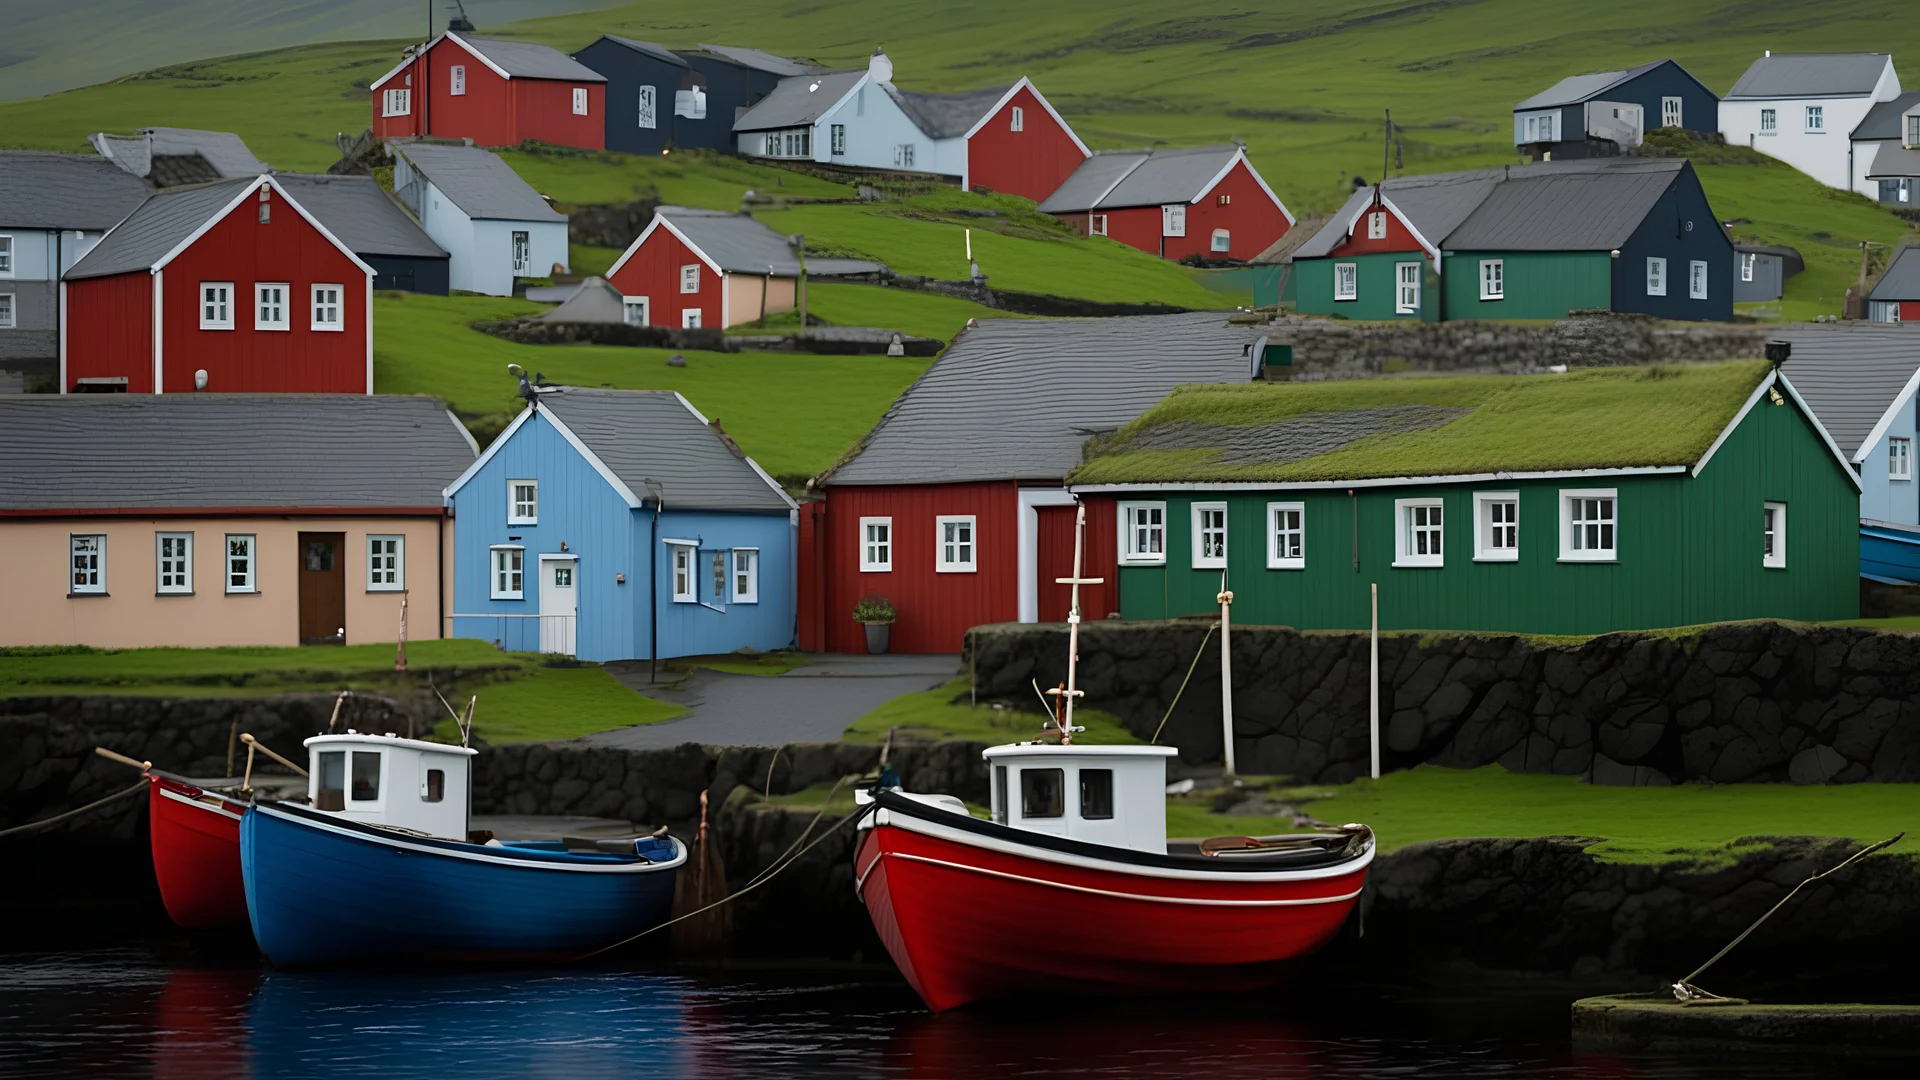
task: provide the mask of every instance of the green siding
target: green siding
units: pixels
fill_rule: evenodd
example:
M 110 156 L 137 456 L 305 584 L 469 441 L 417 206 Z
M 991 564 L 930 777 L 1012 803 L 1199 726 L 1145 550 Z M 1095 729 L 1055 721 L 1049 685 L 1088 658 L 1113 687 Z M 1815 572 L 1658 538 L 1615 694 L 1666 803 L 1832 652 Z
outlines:
M 1379 582 L 1382 628 L 1588 634 L 1760 617 L 1825 620 L 1857 615 L 1857 492 L 1827 447 L 1794 406 L 1761 402 L 1720 447 L 1702 474 L 1623 475 L 1543 481 L 1431 484 L 1347 490 L 1166 492 L 1168 564 L 1164 567 L 1121 567 L 1120 610 L 1126 618 L 1157 618 L 1215 611 L 1221 571 L 1191 569 L 1193 501 L 1228 503 L 1230 581 L 1236 621 L 1314 629 L 1359 629 L 1368 625 L 1368 583 Z M 1562 489 L 1616 488 L 1619 562 L 1606 564 L 1559 563 L 1559 500 Z M 1395 499 L 1437 497 L 1444 501 L 1446 566 L 1439 568 L 1395 568 Z M 1473 562 L 1473 492 L 1518 491 L 1521 558 L 1516 562 Z M 1265 505 L 1281 501 L 1305 503 L 1306 570 L 1266 569 Z M 1761 508 L 1768 499 L 1787 503 L 1787 568 L 1765 569 L 1761 557 Z M 1121 500 L 1162 498 L 1145 492 Z
M 1420 319 L 1430 321 L 1437 317 L 1438 293 L 1430 262 L 1419 253 L 1376 253 L 1346 257 L 1298 259 L 1292 263 L 1297 310 L 1304 314 L 1335 314 L 1358 320 Z M 1417 261 L 1423 266 L 1422 312 L 1417 314 L 1396 313 L 1397 291 L 1397 264 Z M 1355 300 L 1334 301 L 1334 263 L 1356 263 L 1357 284 Z
M 1446 319 L 1561 318 L 1574 309 L 1612 307 L 1611 260 L 1608 252 L 1461 252 L 1443 252 Z M 1480 300 L 1479 264 L 1484 258 L 1504 261 L 1504 300 Z

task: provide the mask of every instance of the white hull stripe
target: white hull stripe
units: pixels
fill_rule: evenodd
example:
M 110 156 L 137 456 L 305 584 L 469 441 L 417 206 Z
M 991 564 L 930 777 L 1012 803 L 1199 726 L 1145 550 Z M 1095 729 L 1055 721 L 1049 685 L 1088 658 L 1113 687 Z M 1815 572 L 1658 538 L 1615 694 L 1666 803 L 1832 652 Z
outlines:
M 888 852 L 882 856 L 922 863 L 1014 881 L 1085 894 L 1156 903 L 1198 906 L 1247 907 L 1286 907 L 1319 905 L 1353 900 L 1362 893 L 1358 890 L 1342 895 L 1296 899 L 1240 900 L 1166 896 L 1124 892 L 1077 885 L 1031 877 L 904 853 Z
M 166 788 L 162 787 L 159 792 L 163 797 L 197 809 L 225 817 L 236 822 L 241 820 L 241 815 L 228 810 L 223 806 L 212 805 Z
M 668 862 L 640 862 L 629 864 L 598 864 L 576 863 L 496 856 L 481 852 L 445 848 L 415 843 L 400 835 L 370 835 L 366 833 L 275 811 L 269 808 L 256 806 L 253 812 L 266 814 L 285 821 L 331 833 L 376 846 L 401 849 L 424 854 L 526 869 L 577 872 L 627 874 L 652 872 L 675 869 L 687 860 L 686 846 L 675 839 L 676 856 Z

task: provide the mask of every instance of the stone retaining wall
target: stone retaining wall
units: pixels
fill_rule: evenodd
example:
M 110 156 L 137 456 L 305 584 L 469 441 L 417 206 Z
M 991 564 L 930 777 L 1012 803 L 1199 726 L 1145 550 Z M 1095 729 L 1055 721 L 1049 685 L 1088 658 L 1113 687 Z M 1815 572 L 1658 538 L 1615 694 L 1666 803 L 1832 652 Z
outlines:
M 1516 771 L 1585 775 L 1595 783 L 1920 781 L 1920 634 L 1760 621 L 1709 626 L 1688 632 L 1618 633 L 1567 645 L 1518 635 L 1393 633 L 1381 636 L 1383 768 L 1405 768 L 1425 762 L 1464 768 L 1498 762 Z M 1343 782 L 1368 772 L 1368 644 L 1366 634 L 1235 626 L 1232 631 L 1236 760 L 1243 773 L 1291 775 L 1310 782 Z M 1080 679 L 1090 703 L 1121 716 L 1136 735 L 1149 738 L 1174 699 L 1211 622 L 1205 619 L 1164 621 L 1105 621 L 1082 624 Z M 1003 624 L 973 629 L 966 640 L 978 696 L 1023 706 L 1032 699 L 1031 679 L 1049 687 L 1065 679 L 1066 626 Z M 1192 764 L 1221 757 L 1218 634 L 1213 635 L 1161 737 Z

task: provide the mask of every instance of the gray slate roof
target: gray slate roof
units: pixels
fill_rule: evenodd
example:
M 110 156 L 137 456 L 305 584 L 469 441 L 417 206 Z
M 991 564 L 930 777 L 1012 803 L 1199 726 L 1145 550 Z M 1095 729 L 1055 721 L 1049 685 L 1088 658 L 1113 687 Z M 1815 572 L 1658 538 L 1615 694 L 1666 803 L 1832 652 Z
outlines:
M 757 274 L 772 273 L 777 276 L 797 276 L 800 268 L 796 255 L 783 236 L 747 215 L 682 207 L 662 206 L 655 213 L 670 223 L 725 271 Z
M 703 43 L 698 47 L 703 51 L 741 66 L 782 76 L 793 76 L 818 73 L 828 70 L 815 65 L 750 48 L 712 45 Z
M 919 93 L 901 90 L 889 83 L 882 86 L 924 133 L 935 140 L 962 137 L 1002 99 L 1013 84 L 948 94 Z
M 598 389 L 566 387 L 541 395 L 538 404 L 572 431 L 638 498 L 649 498 L 649 479 L 659 486 L 665 508 L 735 511 L 788 511 L 794 504 L 762 476 L 750 460 L 734 452 L 715 430 L 700 421 L 674 392 Z
M 399 144 L 393 148 L 470 218 L 530 221 L 567 221 L 567 216 L 557 212 L 499 156 L 487 150 L 475 147 L 426 143 Z
M 480 37 L 463 33 L 449 36 L 457 37 L 513 77 L 549 79 L 582 82 L 606 82 L 605 77 L 591 70 L 565 54 L 549 46 L 528 42 Z
M 1514 106 L 1514 112 L 1536 109 L 1542 109 L 1585 102 L 1611 88 L 1640 75 L 1668 61 L 1664 59 L 1632 68 L 1571 76 L 1561 80 L 1547 90 L 1529 97 Z
M 475 453 L 469 436 L 439 400 L 425 397 L 299 394 L 126 395 L 28 396 L 0 399 L 0 510 L 231 507 L 440 507 L 442 489 L 471 464 Z
M 676 66 L 685 67 L 689 66 L 686 60 L 669 49 L 656 43 L 637 40 L 610 34 L 603 34 L 601 39 L 610 41 L 635 51 Z
M 1920 177 L 1920 150 L 1906 149 L 1895 139 L 1880 144 L 1866 175 L 1867 179 Z
M 809 125 L 842 99 L 867 72 L 860 70 L 800 75 L 782 79 L 769 94 L 736 119 L 731 129 L 736 132 L 779 129 Z
M 1253 363 L 1244 350 L 1267 332 L 1263 327 L 1229 325 L 1223 312 L 1054 320 L 987 319 L 962 332 L 923 376 L 898 399 L 863 442 L 856 455 L 823 478 L 827 484 L 854 485 L 946 483 L 1014 479 L 1059 480 L 1081 462 L 1081 444 L 1091 435 L 1119 428 L 1160 401 L 1180 384 L 1248 382 Z
M 1792 342 L 1792 353 L 1782 370 L 1850 460 L 1861 450 L 1864 441 L 1920 366 L 1920 332 L 1911 327 L 1855 322 L 1823 325 L 1803 324 L 1772 330 L 1768 336 Z
M 1083 162 L 1056 192 L 1041 203 L 1039 209 L 1049 212 L 1067 212 L 1192 202 L 1205 193 L 1211 180 L 1225 169 L 1242 148 L 1232 145 L 1097 154 Z M 1123 164 L 1129 166 L 1102 191 L 1092 191 L 1100 179 L 1112 176 Z M 1085 182 L 1079 179 L 1083 171 L 1089 173 Z M 1094 165 L 1102 157 L 1114 159 Z
M 1889 55 L 1876 53 L 1852 53 L 1800 54 L 1775 53 L 1755 60 L 1725 96 L 1724 100 L 1858 96 L 1868 95 L 1872 92 L 1890 60 Z
M 38 151 L 0 151 L 0 228 L 22 228 L 103 231 L 119 223 L 147 197 L 146 185 L 99 156 Z
M 589 276 L 575 286 L 569 286 L 570 294 L 554 308 L 539 315 L 541 321 L 565 323 L 596 323 L 600 324 L 625 323 L 623 296 L 600 276 Z
M 345 176 L 281 173 L 274 178 L 316 219 L 350 250 L 362 256 L 375 255 L 449 257 L 418 224 L 371 176 Z
M 250 177 L 200 186 L 170 189 L 152 195 L 67 271 L 65 278 L 77 279 L 148 270 L 255 181 Z
M 1868 296 L 1870 300 L 1883 301 L 1900 300 L 1907 301 L 1920 300 L 1920 248 L 1910 246 L 1900 250 Z
M 1891 100 L 1875 103 L 1862 120 L 1850 134 L 1850 138 L 1856 140 L 1899 139 L 1902 135 L 1900 119 L 1906 110 L 1920 104 L 1920 91 L 1906 91 Z
M 154 157 L 200 155 L 223 178 L 249 177 L 272 171 L 271 166 L 255 157 L 237 133 L 168 127 L 148 127 L 132 137 L 98 133 L 89 138 L 98 151 L 134 176 L 147 177 L 152 171 Z

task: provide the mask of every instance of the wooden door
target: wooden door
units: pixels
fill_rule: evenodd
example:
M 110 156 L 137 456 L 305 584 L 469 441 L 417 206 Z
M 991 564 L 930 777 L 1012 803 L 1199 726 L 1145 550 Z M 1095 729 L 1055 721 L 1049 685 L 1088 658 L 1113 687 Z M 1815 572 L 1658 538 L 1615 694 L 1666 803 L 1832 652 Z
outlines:
M 1076 507 L 1068 506 L 1038 506 L 1037 565 L 1038 619 L 1044 622 L 1062 622 L 1068 617 L 1071 600 L 1070 586 L 1056 584 L 1057 579 L 1072 577 L 1075 542 Z M 1083 577 L 1104 579 L 1104 584 L 1081 587 L 1082 620 L 1098 620 L 1118 611 L 1116 532 L 1113 502 L 1102 500 L 1087 501 L 1087 519 L 1082 571 Z
M 299 631 L 301 644 L 344 644 L 345 596 L 345 533 L 300 532 L 298 536 L 299 578 Z

